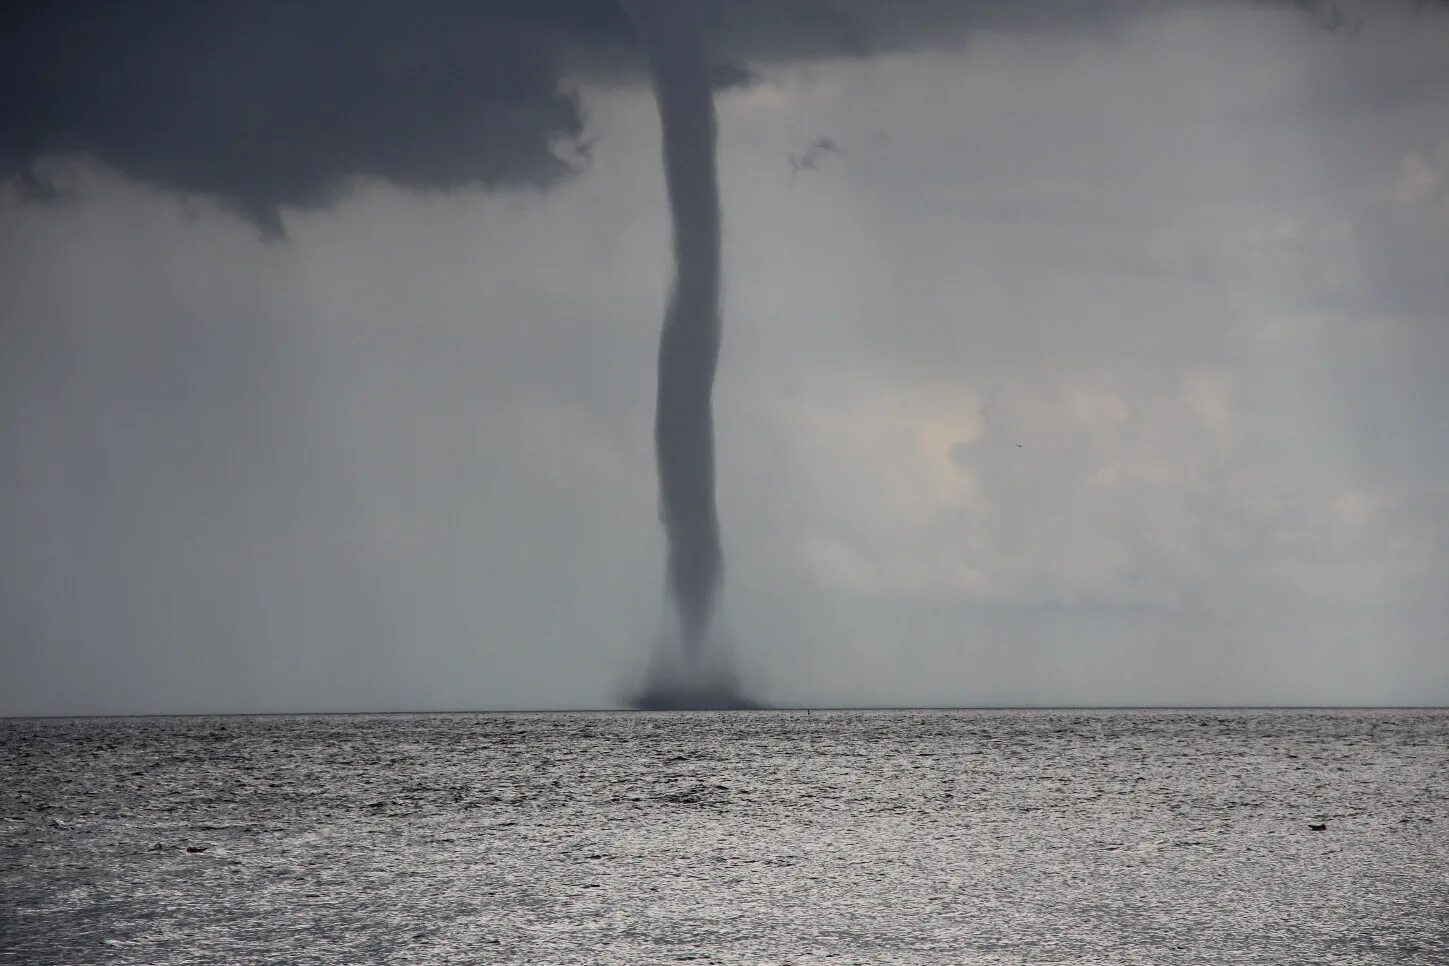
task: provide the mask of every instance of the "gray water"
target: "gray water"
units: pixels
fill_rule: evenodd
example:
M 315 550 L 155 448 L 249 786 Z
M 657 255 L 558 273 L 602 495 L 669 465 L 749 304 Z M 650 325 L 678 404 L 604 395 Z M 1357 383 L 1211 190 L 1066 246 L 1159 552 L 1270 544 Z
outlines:
M 136 718 L 0 720 L 0 962 L 23 964 L 663 962 L 1154 963 L 1449 963 L 1449 713 L 1441 711 L 884 711 Z

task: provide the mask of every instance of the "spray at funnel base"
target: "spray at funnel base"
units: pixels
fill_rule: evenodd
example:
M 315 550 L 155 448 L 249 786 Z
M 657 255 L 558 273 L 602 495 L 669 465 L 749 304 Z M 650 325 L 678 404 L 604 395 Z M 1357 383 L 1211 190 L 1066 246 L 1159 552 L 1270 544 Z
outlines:
M 767 707 L 748 695 L 735 673 L 728 639 L 714 638 L 699 653 L 679 648 L 671 636 L 658 640 L 643 686 L 628 698 L 629 707 L 639 710 L 753 710 Z

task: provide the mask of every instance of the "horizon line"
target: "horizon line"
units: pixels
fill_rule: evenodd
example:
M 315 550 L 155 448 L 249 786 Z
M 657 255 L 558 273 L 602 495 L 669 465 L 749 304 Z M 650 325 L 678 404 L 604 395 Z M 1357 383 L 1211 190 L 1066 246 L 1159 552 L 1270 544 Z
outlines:
M 481 708 L 357 710 L 219 711 L 183 711 L 0 714 L 0 721 L 33 720 L 129 718 L 246 717 L 300 717 L 398 715 L 596 714 L 605 713 L 658 714 L 722 713 L 745 714 L 814 711 L 840 712 L 867 711 L 1203 711 L 1449 711 L 1449 705 L 1400 704 L 1123 704 L 919 705 L 800 705 L 762 706 L 754 709 L 646 710 L 615 706 L 548 708 Z

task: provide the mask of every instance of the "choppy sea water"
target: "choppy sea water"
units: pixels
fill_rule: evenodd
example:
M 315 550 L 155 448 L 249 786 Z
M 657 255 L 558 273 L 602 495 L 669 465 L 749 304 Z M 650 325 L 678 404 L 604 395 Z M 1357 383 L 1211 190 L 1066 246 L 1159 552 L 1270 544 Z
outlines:
M 609 713 L 0 720 L 0 962 L 20 964 L 668 962 L 1147 963 L 1449 963 L 1449 713 L 1441 711 L 845 711 L 833 712 Z

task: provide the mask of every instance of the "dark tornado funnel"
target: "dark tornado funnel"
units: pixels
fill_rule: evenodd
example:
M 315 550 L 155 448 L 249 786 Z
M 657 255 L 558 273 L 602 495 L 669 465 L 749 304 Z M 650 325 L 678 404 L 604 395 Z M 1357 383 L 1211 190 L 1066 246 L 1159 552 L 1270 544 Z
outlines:
M 667 582 L 677 615 L 684 656 L 692 661 L 699 657 L 721 580 L 722 560 L 716 504 L 711 396 L 720 342 L 720 209 L 716 169 L 716 118 L 698 11 L 692 0 L 624 0 L 623 5 L 648 55 L 662 127 L 664 165 L 671 211 L 676 274 L 664 320 L 659 349 L 655 438 L 662 520 L 668 541 Z

